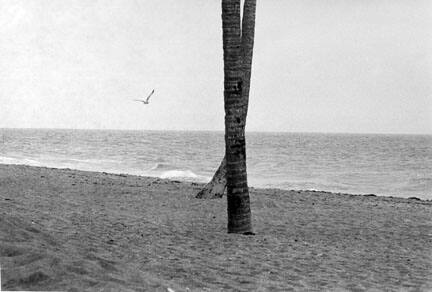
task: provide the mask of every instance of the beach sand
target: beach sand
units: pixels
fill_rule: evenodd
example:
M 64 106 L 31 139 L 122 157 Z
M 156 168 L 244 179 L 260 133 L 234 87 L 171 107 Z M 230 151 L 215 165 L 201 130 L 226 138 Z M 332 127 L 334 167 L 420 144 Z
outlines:
M 432 291 L 432 202 L 422 200 L 303 191 L 288 191 L 273 189 L 251 189 L 252 216 L 255 236 L 226 234 L 226 199 L 202 200 L 193 197 L 203 185 L 145 177 L 14 165 L 0 165 L 0 261 L 3 290 L 134 291 L 208 291 L 283 291 L 292 290 L 323 291 L 404 290 Z

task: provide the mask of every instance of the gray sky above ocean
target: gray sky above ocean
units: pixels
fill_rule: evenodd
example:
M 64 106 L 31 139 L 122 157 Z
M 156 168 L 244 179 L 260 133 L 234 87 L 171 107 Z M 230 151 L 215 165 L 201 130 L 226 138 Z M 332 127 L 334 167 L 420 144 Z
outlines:
M 16 1 L 2 0 L 0 4 L 0 127 L 92 128 L 115 129 L 223 130 L 223 75 L 220 1 L 177 0 L 115 1 Z M 307 1 L 258 0 L 252 84 L 247 129 L 251 131 L 288 131 L 398 133 L 432 133 L 432 2 L 427 0 L 357 1 L 352 0 Z M 148 107 L 130 100 L 145 97 L 154 87 L 156 91 Z

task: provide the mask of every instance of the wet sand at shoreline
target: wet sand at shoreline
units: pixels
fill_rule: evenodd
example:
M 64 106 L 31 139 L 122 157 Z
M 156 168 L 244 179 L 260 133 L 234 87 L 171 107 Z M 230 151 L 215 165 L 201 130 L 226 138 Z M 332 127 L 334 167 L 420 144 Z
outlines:
M 0 165 L 0 263 L 2 271 L 2 290 L 137 291 L 210 291 L 284 291 L 292 289 L 313 291 L 332 290 L 432 290 L 432 201 L 389 197 L 363 196 L 322 192 L 251 188 L 251 198 L 255 236 L 226 234 L 226 199 L 200 200 L 193 197 L 203 185 L 155 178 L 14 165 Z

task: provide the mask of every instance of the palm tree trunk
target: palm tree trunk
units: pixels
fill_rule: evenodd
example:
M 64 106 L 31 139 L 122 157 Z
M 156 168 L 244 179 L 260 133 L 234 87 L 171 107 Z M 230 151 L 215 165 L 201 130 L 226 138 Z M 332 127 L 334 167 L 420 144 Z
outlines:
M 245 110 L 244 111 L 245 116 L 244 120 L 246 121 L 246 117 L 248 109 L 248 104 L 250 88 L 251 71 L 252 63 L 255 30 L 256 0 L 245 0 L 243 10 L 243 14 L 241 34 L 241 50 L 243 77 L 242 97 L 244 101 Z M 196 198 L 221 198 L 225 191 L 227 182 L 226 179 L 226 158 L 225 156 L 210 182 L 196 195 Z
M 251 76 L 252 62 L 255 31 L 256 5 L 256 0 L 245 0 L 244 5 L 243 12 L 242 27 L 241 44 L 242 66 L 243 71 L 244 75 L 243 80 L 243 87 L 242 98 L 244 99 L 245 107 L 244 116 L 245 122 L 248 109 L 248 105 L 249 97 Z
M 242 97 L 243 87 L 243 80 L 244 74 L 242 65 L 241 46 L 240 9 L 240 0 L 222 0 L 223 52 L 224 50 L 224 94 L 225 116 L 225 146 L 227 190 L 228 216 L 228 233 L 252 233 L 251 214 L 249 192 L 247 182 L 246 159 L 245 126 L 246 108 L 244 100 Z
M 196 196 L 196 198 L 203 198 L 207 199 L 216 198 L 222 198 L 226 188 L 226 162 L 225 155 L 221 163 L 210 182 L 205 185 L 205 187 L 200 190 Z

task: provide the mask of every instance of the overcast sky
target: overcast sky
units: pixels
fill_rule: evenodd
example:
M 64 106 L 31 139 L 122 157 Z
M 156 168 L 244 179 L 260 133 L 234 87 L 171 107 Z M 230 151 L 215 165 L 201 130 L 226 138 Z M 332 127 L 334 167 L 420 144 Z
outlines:
M 0 127 L 127 129 L 224 130 L 222 37 L 220 0 L 136 0 L 96 1 L 28 0 L 18 1 L 0 0 Z M 432 133 L 432 1 L 428 0 L 312 0 L 258 0 L 254 56 L 247 131 L 387 133 Z M 145 97 L 154 87 L 155 92 L 150 105 L 145 106 L 130 99 Z

